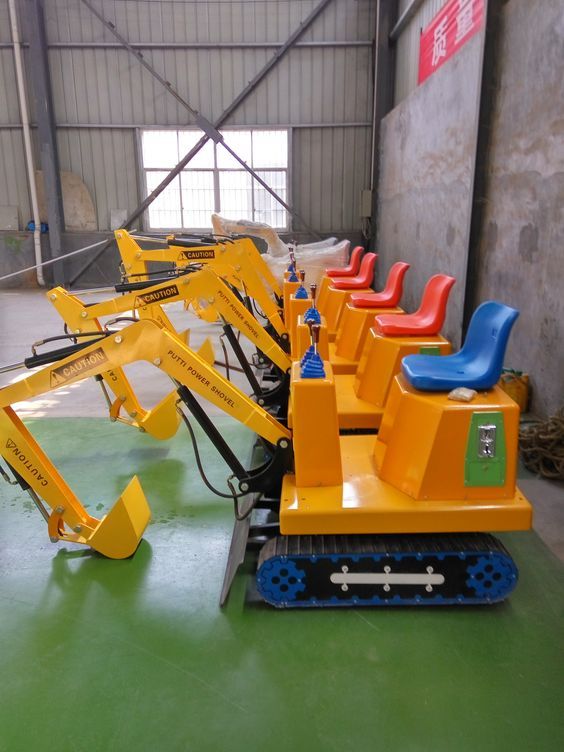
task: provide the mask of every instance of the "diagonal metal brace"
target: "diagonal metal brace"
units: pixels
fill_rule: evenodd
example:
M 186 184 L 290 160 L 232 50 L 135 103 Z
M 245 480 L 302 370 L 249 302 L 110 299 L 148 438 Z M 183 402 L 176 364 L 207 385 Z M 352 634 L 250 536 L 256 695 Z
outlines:
M 308 231 L 312 232 L 311 228 L 306 224 L 302 217 L 279 196 L 242 158 L 237 155 L 235 151 L 224 142 L 223 136 L 211 122 L 182 97 L 169 81 L 162 77 L 146 59 L 141 51 L 133 47 L 128 41 L 117 29 L 114 24 L 106 19 L 92 4 L 89 0 L 81 0 L 89 9 L 129 52 L 134 55 L 147 71 L 164 86 L 167 90 L 183 107 L 189 111 L 199 128 L 204 131 L 205 135 L 216 143 L 220 143 L 240 165 L 288 211 L 299 220 Z M 222 116 L 223 121 L 244 99 L 243 93 L 249 88 L 247 87 L 236 99 Z M 280 60 L 282 47 L 269 62 L 271 67 Z M 248 86 L 253 88 L 260 79 L 256 76 Z M 325 5 L 332 0 L 324 0 L 320 5 Z M 303 34 L 303 23 L 300 28 Z M 260 78 L 264 75 L 261 70 Z
M 312 230 L 301 216 L 268 186 L 266 182 L 224 142 L 223 137 L 218 129 L 236 110 L 263 79 L 303 34 L 311 24 L 332 0 L 321 0 L 318 4 L 256 75 L 225 110 L 213 124 L 194 108 L 175 90 L 171 83 L 161 76 L 144 57 L 141 51 L 130 44 L 116 28 L 114 24 L 106 19 L 89 0 L 80 0 L 116 38 L 169 92 L 184 107 L 189 111 L 198 126 L 204 131 L 204 135 L 176 166 L 127 219 L 123 227 L 127 229 L 136 220 L 196 155 L 210 139 L 221 144 L 241 166 L 291 214 L 300 221 L 304 228 L 318 238 L 319 234 Z M 106 250 L 114 240 L 109 240 L 82 269 L 81 268 L 71 281 L 71 286 Z

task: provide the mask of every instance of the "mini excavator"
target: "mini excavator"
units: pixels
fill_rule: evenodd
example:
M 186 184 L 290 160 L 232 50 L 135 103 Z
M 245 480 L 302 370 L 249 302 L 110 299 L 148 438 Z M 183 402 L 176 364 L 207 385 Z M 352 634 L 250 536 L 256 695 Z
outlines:
M 47 519 L 51 538 L 84 543 L 107 556 L 122 558 L 133 553 L 149 519 L 148 504 L 135 477 L 108 516 L 99 522 L 88 515 L 11 409 L 13 403 L 143 359 L 168 374 L 176 385 L 178 408 L 186 408 L 200 424 L 232 472 L 227 481 L 235 507 L 236 520 L 221 599 L 224 603 L 238 566 L 251 548 L 258 548 L 256 588 L 265 601 L 279 608 L 299 607 L 475 604 L 502 601 L 516 586 L 518 571 L 506 548 L 488 531 L 527 530 L 531 524 L 531 506 L 516 486 L 518 406 L 496 385 L 516 310 L 491 300 L 476 309 L 463 348 L 455 354 L 439 357 L 417 353 L 403 358 L 402 373 L 394 378 L 378 435 L 339 435 L 335 380 L 329 363 L 319 356 L 317 324 L 312 329 L 314 341 L 307 357 L 292 364 L 290 386 L 294 421 L 291 431 L 222 376 L 182 340 L 150 318 L 130 324 L 118 332 L 100 332 L 96 338 L 26 359 L 25 367 L 47 366 L 0 391 L 0 451 L 18 483 L 29 491 Z M 199 394 L 257 433 L 260 439 L 250 468 L 244 468 L 191 392 Z M 52 509 L 49 513 L 37 497 L 42 497 Z

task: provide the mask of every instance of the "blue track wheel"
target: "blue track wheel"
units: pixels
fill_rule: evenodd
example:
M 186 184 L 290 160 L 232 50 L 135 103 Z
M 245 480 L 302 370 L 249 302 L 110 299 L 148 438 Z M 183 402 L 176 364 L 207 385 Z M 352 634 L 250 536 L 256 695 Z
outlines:
M 296 601 L 305 589 L 304 579 L 306 573 L 297 566 L 295 562 L 284 557 L 274 557 L 264 563 L 257 575 L 257 581 L 260 591 L 264 598 L 270 602 L 276 602 L 285 605 L 289 602 Z
M 466 584 L 475 592 L 477 597 L 492 600 L 496 600 L 503 597 L 509 583 L 517 581 L 518 573 L 513 561 L 504 556 L 497 553 L 492 553 L 484 556 L 480 556 L 475 564 L 467 567 L 468 578 Z

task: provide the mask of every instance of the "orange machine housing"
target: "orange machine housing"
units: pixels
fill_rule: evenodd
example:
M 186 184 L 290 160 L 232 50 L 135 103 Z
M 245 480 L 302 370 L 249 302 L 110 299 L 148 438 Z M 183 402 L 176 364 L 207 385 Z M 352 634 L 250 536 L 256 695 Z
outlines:
M 339 485 L 343 482 L 336 401 L 333 376 L 329 365 L 325 363 L 326 377 L 317 379 L 305 379 L 301 377 L 301 365 L 297 362 L 292 365 L 291 377 L 292 389 L 291 395 L 294 411 L 297 416 L 306 416 L 306 420 L 297 420 L 293 430 L 293 440 L 300 449 L 295 455 L 295 478 L 298 485 L 306 487 L 327 487 Z M 323 439 L 317 442 L 312 434 L 312 426 Z
M 329 364 L 325 364 L 326 378 L 305 380 L 301 378 L 299 364 L 293 364 L 291 394 L 294 405 L 293 436 L 296 472 L 284 475 L 280 509 L 280 530 L 283 535 L 479 532 L 530 529 L 532 516 L 530 504 L 515 486 L 519 413 L 517 405 L 498 387 L 479 394 L 469 404 L 450 400 L 446 393 L 419 392 L 409 385 L 401 374 L 395 377 L 378 437 L 364 435 L 338 436 L 336 409 L 335 380 Z M 506 450 L 502 484 L 493 484 L 484 477 L 484 485 L 465 483 L 468 454 L 475 429 L 473 415 L 487 422 L 493 412 L 502 428 Z
M 334 342 L 329 345 L 329 357 L 335 374 L 352 374 L 356 372 L 368 333 L 374 322 L 374 316 L 384 313 L 397 314 L 404 314 L 403 309 L 398 307 L 388 308 L 359 308 L 348 302 L 344 307 Z
M 329 286 L 325 295 L 323 304 L 318 298 L 318 310 L 325 316 L 327 323 L 330 343 L 335 340 L 338 328 L 346 305 L 353 293 L 362 292 L 368 293 L 372 292 L 371 288 L 366 288 L 361 290 L 349 289 L 339 289 Z
M 302 316 L 312 305 L 312 300 L 310 297 L 306 298 L 296 298 L 294 292 L 289 296 L 287 308 L 285 308 L 285 323 L 289 333 L 291 344 L 295 342 L 296 338 L 298 321 L 298 317 Z M 301 357 L 301 355 L 296 355 L 295 357 Z
M 335 375 L 339 423 L 340 429 L 367 429 L 376 430 L 380 425 L 393 377 L 400 372 L 402 359 L 406 355 L 432 351 L 439 355 L 447 355 L 451 353 L 451 345 L 443 336 L 411 337 L 387 337 L 377 333 L 374 328 L 370 330 L 355 374 Z
M 296 291 L 300 285 L 300 282 L 291 282 L 285 279 L 283 283 L 283 301 L 285 316 L 289 308 L 289 304 L 290 296 L 295 294 Z M 286 327 L 289 328 L 287 321 L 286 323 Z

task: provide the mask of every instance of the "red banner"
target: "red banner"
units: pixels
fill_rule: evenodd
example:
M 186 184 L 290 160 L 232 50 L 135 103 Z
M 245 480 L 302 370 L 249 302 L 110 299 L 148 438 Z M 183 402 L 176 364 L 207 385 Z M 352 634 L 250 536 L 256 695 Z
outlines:
M 459 50 L 483 25 L 484 13 L 484 0 L 449 0 L 425 29 L 421 32 L 418 83 L 421 83 Z

